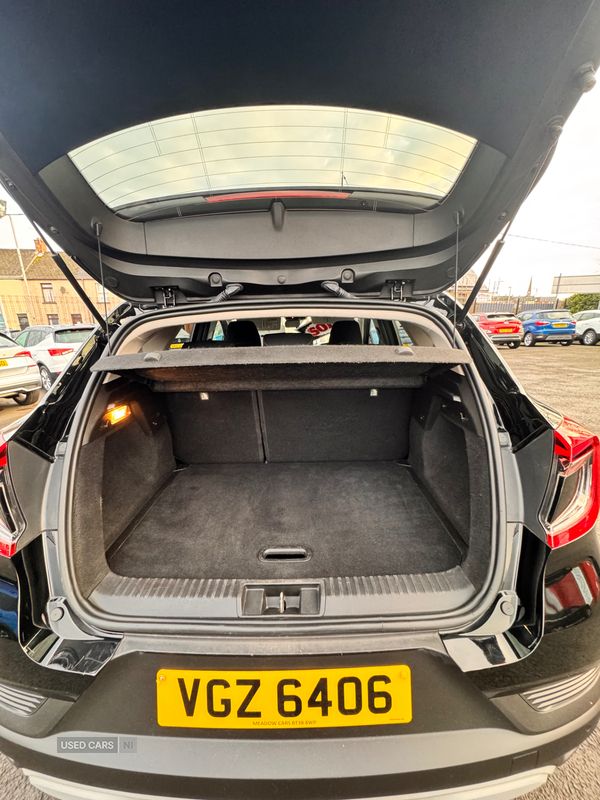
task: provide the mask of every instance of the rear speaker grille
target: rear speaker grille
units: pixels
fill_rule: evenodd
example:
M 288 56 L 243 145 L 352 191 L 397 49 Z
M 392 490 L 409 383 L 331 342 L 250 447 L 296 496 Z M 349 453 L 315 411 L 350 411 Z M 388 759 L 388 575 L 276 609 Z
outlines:
M 34 713 L 40 708 L 47 698 L 32 692 L 6 685 L 0 683 L 0 707 L 20 716 L 29 716 Z
M 596 681 L 600 673 L 600 667 L 595 667 L 582 674 L 526 692 L 521 695 L 531 707 L 538 711 L 551 711 L 572 701 L 585 693 Z

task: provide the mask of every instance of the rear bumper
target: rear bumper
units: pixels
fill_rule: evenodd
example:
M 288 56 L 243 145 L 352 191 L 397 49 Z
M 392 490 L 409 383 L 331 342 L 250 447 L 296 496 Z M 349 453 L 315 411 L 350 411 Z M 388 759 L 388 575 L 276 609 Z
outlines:
M 355 736 L 332 739 L 256 739 L 161 736 L 118 737 L 117 752 L 80 753 L 71 751 L 67 757 L 58 751 L 58 737 L 99 738 L 103 735 L 93 731 L 66 731 L 32 741 L 0 728 L 0 748 L 28 773 L 34 784 L 48 793 L 68 800 L 135 799 L 150 797 L 233 800 L 333 800 L 361 798 L 395 798 L 427 800 L 470 800 L 481 797 L 498 800 L 509 800 L 535 788 L 592 732 L 600 713 L 600 704 L 596 704 L 583 716 L 557 730 L 533 736 L 498 728 L 482 728 L 404 736 Z
M 156 718 L 156 671 L 158 667 L 243 668 L 255 664 L 266 669 L 291 665 L 290 659 L 209 657 L 203 658 L 147 653 L 121 657 L 107 665 L 73 704 L 57 708 L 55 721 L 46 720 L 44 728 L 34 722 L 45 706 L 25 722 L 12 726 L 0 717 L 0 749 L 30 774 L 35 785 L 59 797 L 73 799 L 168 797 L 221 800 L 333 800 L 385 797 L 468 800 L 480 797 L 508 800 L 534 788 L 591 733 L 600 715 L 600 688 L 597 684 L 569 708 L 537 715 L 530 707 L 524 717 L 515 703 L 509 709 L 504 699 L 489 698 L 447 658 L 421 650 L 376 656 L 377 663 L 409 663 L 413 677 L 413 718 L 410 724 L 327 729 L 215 730 L 159 727 Z M 374 662 L 372 653 L 343 658 L 302 657 L 307 666 Z M 545 718 L 543 731 L 526 724 L 531 715 Z M 481 792 L 465 794 L 466 788 L 481 785 Z M 93 739 L 93 746 L 68 744 Z
M 0 397 L 11 397 L 17 394 L 34 391 L 42 386 L 39 372 L 37 369 L 35 373 L 29 376 L 25 375 L 16 376 L 12 382 L 7 382 L 0 385 Z
M 423 793 L 403 793 L 395 796 L 395 800 L 472 800 L 476 797 L 484 797 L 488 800 L 509 800 L 536 789 L 544 783 L 555 767 L 546 767 L 498 780 L 446 790 Z M 50 795 L 69 800 L 147 800 L 148 795 L 135 792 L 109 792 L 80 784 L 64 781 L 34 772 L 26 771 L 27 776 L 34 786 Z
M 572 341 L 576 338 L 574 333 L 568 333 L 562 334 L 559 332 L 554 332 L 552 333 L 547 333 L 541 334 L 535 333 L 533 334 L 536 341 Z
M 505 344 L 513 342 L 521 342 L 522 338 L 521 334 L 517 333 L 513 333 L 509 334 L 491 334 L 490 339 L 496 344 Z

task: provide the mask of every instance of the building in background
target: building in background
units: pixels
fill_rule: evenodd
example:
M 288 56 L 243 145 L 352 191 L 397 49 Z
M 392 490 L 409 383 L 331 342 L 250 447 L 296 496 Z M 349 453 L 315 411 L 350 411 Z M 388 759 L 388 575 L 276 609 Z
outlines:
M 457 299 L 460 304 L 464 305 L 477 281 L 479 276 L 471 269 L 458 280 L 457 294 Z M 488 301 L 490 296 L 488 288 L 483 284 L 476 298 L 482 302 Z M 454 298 L 454 288 L 453 285 L 447 292 Z
M 36 250 L 21 249 L 20 253 L 15 249 L 0 249 L 0 330 L 18 330 L 33 325 L 88 323 L 95 321 L 68 281 L 52 259 L 43 242 L 36 240 Z M 82 288 L 104 317 L 104 305 L 101 285 L 78 267 L 66 254 L 62 253 L 62 257 Z M 107 291 L 106 298 L 109 311 L 122 301 L 117 296 Z

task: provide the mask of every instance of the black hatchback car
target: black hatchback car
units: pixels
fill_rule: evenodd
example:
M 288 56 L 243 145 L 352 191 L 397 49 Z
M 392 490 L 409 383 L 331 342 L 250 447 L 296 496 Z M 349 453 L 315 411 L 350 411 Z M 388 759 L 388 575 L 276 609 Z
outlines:
M 32 414 L 2 444 L 0 510 L 0 747 L 41 790 L 61 798 L 173 798 L 338 800 L 373 797 L 509 800 L 540 785 L 592 731 L 600 714 L 600 551 L 595 527 L 600 503 L 600 443 L 593 433 L 526 396 L 487 337 L 446 292 L 495 239 L 482 282 L 521 203 L 542 175 L 572 107 L 592 85 L 600 51 L 600 8 L 592 2 L 466 3 L 166 3 L 16 3 L 3 18 L 0 166 L 1 182 L 43 236 L 124 301 L 105 321 L 73 281 L 101 325 Z

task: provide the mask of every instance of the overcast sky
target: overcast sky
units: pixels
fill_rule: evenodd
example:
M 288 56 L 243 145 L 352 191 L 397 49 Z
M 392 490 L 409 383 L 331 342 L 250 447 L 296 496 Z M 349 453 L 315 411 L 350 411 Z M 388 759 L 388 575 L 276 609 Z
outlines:
M 486 282 L 491 290 L 497 280 L 503 280 L 499 290 L 503 293 L 512 288 L 513 294 L 526 293 L 531 277 L 538 294 L 550 294 L 553 276 L 600 274 L 600 87 L 596 88 L 582 98 L 566 124 L 553 159 L 544 176 L 520 210 L 513 224 L 505 245 Z M 488 253 L 474 266 L 478 274 L 484 265 Z
M 534 290 L 541 294 L 550 294 L 553 276 L 569 275 L 600 274 L 600 86 L 582 98 L 566 125 L 553 160 L 543 178 L 521 209 L 514 223 L 504 248 L 486 282 L 490 290 L 501 279 L 500 292 L 525 293 L 532 277 Z M 22 216 L 14 216 L 19 247 L 33 249 L 34 230 Z M 0 248 L 13 248 L 14 244 L 9 219 L 0 221 Z M 9 198 L 7 213 L 19 214 L 21 209 Z M 474 266 L 477 272 L 481 271 L 485 257 Z M 0 197 L 6 198 L 6 194 L 0 189 Z

